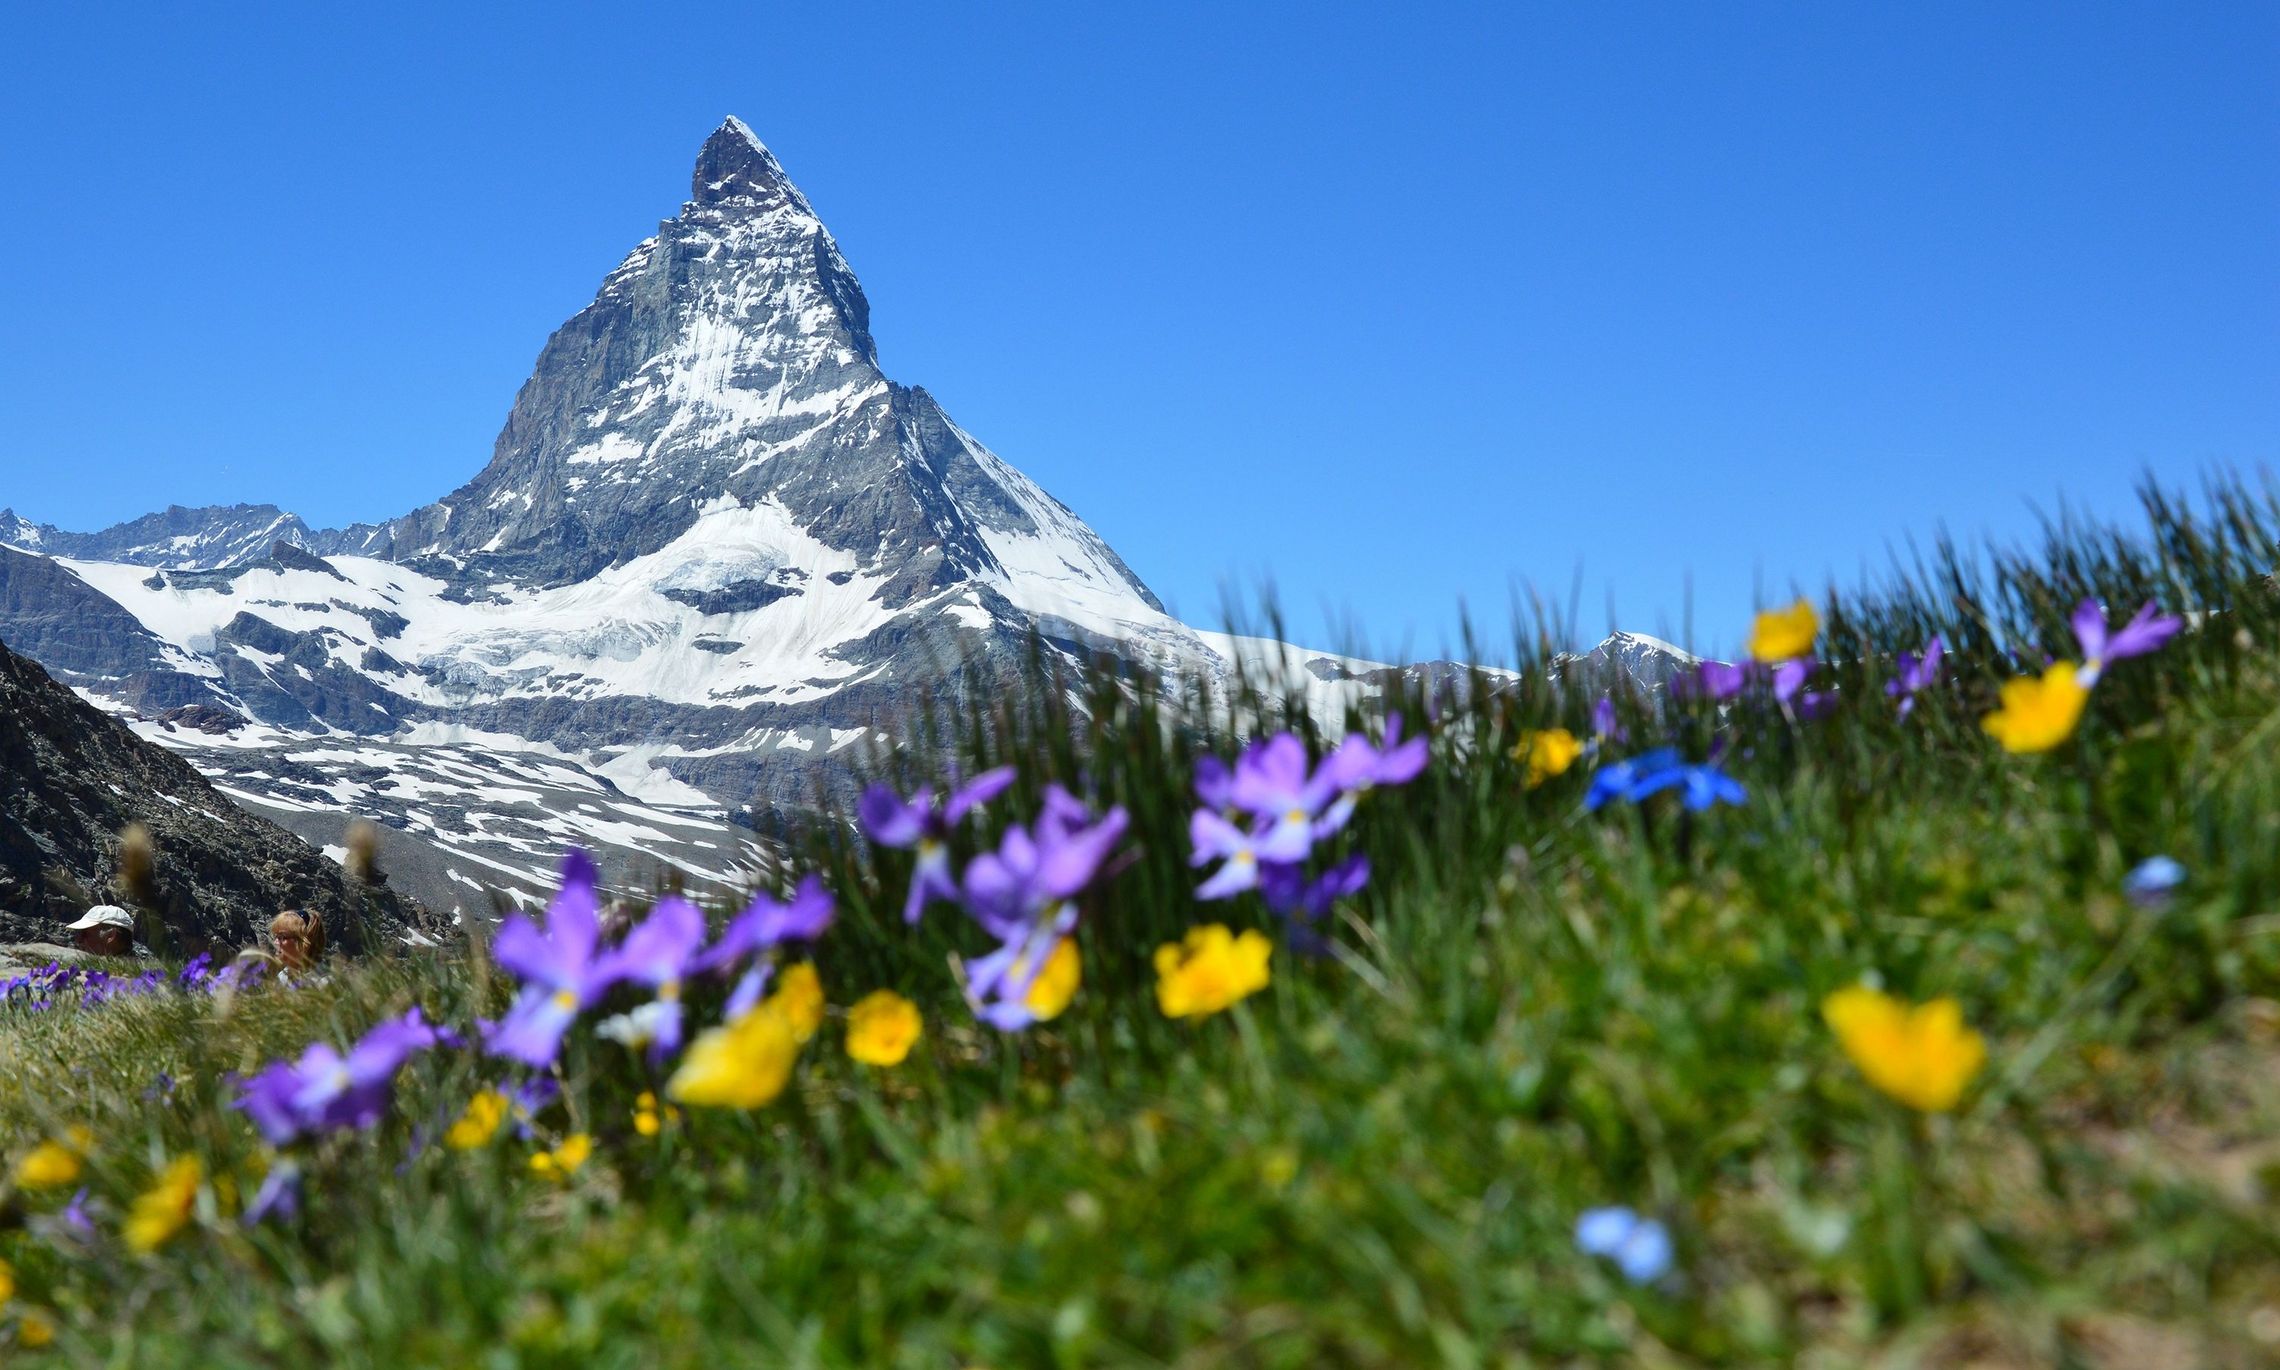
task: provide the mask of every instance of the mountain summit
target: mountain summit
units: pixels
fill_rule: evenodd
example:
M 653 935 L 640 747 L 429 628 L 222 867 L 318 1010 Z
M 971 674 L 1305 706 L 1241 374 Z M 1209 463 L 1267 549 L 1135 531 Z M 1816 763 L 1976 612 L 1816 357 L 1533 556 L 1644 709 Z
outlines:
M 761 140 L 744 122 L 732 115 L 704 142 L 692 178 L 691 203 L 712 204 L 734 199 L 791 203 L 812 214 L 811 207 Z
M 685 560 L 702 549 L 682 543 L 703 523 L 707 546 L 780 521 L 845 557 L 891 601 L 975 582 L 1011 588 L 1015 567 L 1034 563 L 1146 615 L 1161 607 L 1116 556 L 1072 514 L 962 431 L 927 393 L 892 383 L 880 369 L 864 293 L 831 235 L 775 159 L 743 123 L 730 118 L 705 141 L 692 176 L 692 199 L 607 275 L 595 300 L 550 337 L 498 437 L 490 464 L 460 491 L 389 526 L 363 547 L 405 562 L 446 556 L 457 574 L 560 587 L 659 553 Z M 704 592 L 750 601 L 812 593 L 796 561 L 745 556 Z

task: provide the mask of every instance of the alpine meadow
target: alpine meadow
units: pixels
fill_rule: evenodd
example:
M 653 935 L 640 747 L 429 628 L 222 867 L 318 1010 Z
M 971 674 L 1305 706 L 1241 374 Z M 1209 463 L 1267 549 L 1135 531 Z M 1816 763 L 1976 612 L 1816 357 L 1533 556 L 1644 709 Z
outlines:
M 1487 1365 L 1586 1362 L 2266 1364 L 2280 1305 L 2272 1132 L 2280 1111 L 2280 846 L 2273 493 L 2223 481 L 2192 505 L 2148 486 L 2151 539 L 2058 525 L 2032 554 L 1941 555 L 1885 590 L 1763 615 L 1750 662 L 1602 695 L 1528 645 L 1516 669 L 1415 680 L 1334 740 L 1280 683 L 1061 673 L 1041 651 L 1030 689 L 933 713 L 857 807 L 802 828 L 781 888 L 703 909 L 670 893 L 606 908 L 576 853 L 548 910 L 480 937 L 306 971 L 202 960 L 129 978 L 55 965 L 5 987 L 12 1343 L 102 1363 L 1014 1365 Z

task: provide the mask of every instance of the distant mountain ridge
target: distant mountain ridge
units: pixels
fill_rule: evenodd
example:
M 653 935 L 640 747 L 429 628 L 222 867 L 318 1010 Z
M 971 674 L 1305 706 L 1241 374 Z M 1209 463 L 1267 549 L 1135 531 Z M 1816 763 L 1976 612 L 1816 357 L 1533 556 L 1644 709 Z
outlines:
M 309 546 L 320 539 L 299 517 L 269 505 L 239 505 L 187 508 L 178 505 L 93 533 L 71 533 L 49 524 L 33 524 L 8 509 L 0 509 L 0 544 L 46 555 L 184 570 L 224 568 L 266 556 L 279 541 Z

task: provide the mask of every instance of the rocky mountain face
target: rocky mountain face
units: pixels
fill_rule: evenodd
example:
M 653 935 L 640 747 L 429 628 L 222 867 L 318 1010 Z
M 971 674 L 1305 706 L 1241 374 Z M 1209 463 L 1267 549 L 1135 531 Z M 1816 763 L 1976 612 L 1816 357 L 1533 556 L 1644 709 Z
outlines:
M 699 150 L 688 202 L 608 273 L 595 299 L 548 338 L 481 472 L 438 502 L 386 523 L 320 531 L 267 506 L 170 512 L 84 536 L 1 516 L 0 632 L 234 786 L 306 813 L 370 812 L 459 856 L 458 880 L 542 877 L 552 857 L 531 850 L 578 826 L 573 771 L 596 781 L 589 837 L 723 878 L 759 853 L 693 833 L 730 810 L 804 804 L 849 782 L 849 761 L 890 741 L 921 693 L 1011 680 L 1035 635 L 1071 661 L 1098 651 L 1162 667 L 1220 673 L 1256 646 L 1179 624 L 1084 521 L 963 431 L 925 390 L 896 384 L 882 372 L 862 288 L 812 206 L 748 127 L 731 118 Z M 312 783 L 309 777 L 417 767 L 450 748 L 459 794 L 437 773 L 400 787 Z M 1299 674 L 1327 710 L 1369 691 L 1370 662 Z M 570 813 L 554 814 L 514 774 L 550 770 Z
M 96 901 L 126 899 L 118 877 L 120 831 L 130 822 L 143 822 L 153 833 L 155 905 L 179 951 L 233 951 L 251 943 L 273 914 L 286 908 L 317 910 L 345 946 L 393 943 L 415 933 L 442 934 L 429 911 L 385 884 L 353 885 L 337 863 L 285 830 L 234 807 L 185 760 L 141 739 L 22 657 L 0 645 L 0 940 L 65 940 L 59 929 Z

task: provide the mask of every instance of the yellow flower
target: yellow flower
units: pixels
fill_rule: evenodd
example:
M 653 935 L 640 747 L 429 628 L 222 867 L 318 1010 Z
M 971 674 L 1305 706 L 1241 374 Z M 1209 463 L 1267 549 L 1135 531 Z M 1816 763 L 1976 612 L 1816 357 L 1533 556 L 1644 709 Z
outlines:
M 708 1030 L 694 1039 L 666 1088 L 667 1097 L 694 1106 L 753 1108 L 768 1104 L 784 1090 L 799 1051 L 800 1037 L 772 998 L 729 1023 Z
M 51 1318 L 39 1310 L 27 1310 L 22 1316 L 19 1325 L 19 1340 L 24 1347 L 37 1349 L 47 1346 L 53 1342 L 55 1335 L 55 1325 Z
M 0 1259 L 0 1303 L 4 1303 L 13 1298 L 15 1293 L 16 1283 L 13 1268 L 5 1259 Z
M 1830 995 L 1822 1004 L 1823 1015 L 1847 1055 L 1874 1086 L 1903 1103 L 1927 1113 L 1952 1110 L 1964 1090 L 1984 1064 L 1986 1052 L 1982 1036 L 1963 1024 L 1960 1006 L 1949 997 L 1914 1006 L 1866 986 L 1852 986 Z
M 644 1137 L 655 1137 L 661 1130 L 663 1123 L 679 1120 L 680 1111 L 668 1105 L 660 1109 L 657 1097 L 653 1092 L 643 1091 L 637 1098 L 633 1121 L 636 1132 Z
M 915 1005 L 895 992 L 882 989 L 865 996 L 850 1008 L 847 1027 L 846 1050 L 853 1059 L 873 1066 L 894 1066 L 903 1061 L 921 1034 L 921 1016 Z
M 582 1167 L 590 1157 L 593 1144 L 590 1136 L 583 1132 L 570 1135 L 550 1151 L 535 1152 L 530 1158 L 530 1167 L 535 1173 L 555 1179 L 566 1179 Z
M 1072 938 L 1064 937 L 1057 942 L 1028 988 L 1022 1003 L 1038 1021 L 1049 1021 L 1063 1013 L 1080 986 L 1082 973 L 1080 956 Z
M 1760 662 L 1781 662 L 1805 656 L 1810 652 L 1819 629 L 1819 618 L 1810 601 L 1801 598 L 1787 608 L 1764 611 L 1757 615 L 1747 645 L 1749 655 Z
M 485 1146 L 497 1135 L 511 1105 L 506 1095 L 496 1090 L 485 1089 L 472 1096 L 461 1117 L 452 1124 L 444 1136 L 445 1144 L 452 1149 L 469 1150 Z
M 2000 694 L 2001 708 L 1983 717 L 1982 728 L 2012 754 L 2037 753 L 2053 749 L 2073 734 L 2085 709 L 2088 693 L 2073 663 L 2062 661 L 2051 664 L 2040 678 L 2022 677 L 2003 684 Z
M 1526 762 L 1528 770 L 1526 787 L 1532 789 L 1566 772 L 1584 751 L 1583 743 L 1571 732 L 1563 727 L 1523 733 L 1512 750 L 1513 760 Z
M 173 1160 L 151 1188 L 135 1200 L 124 1228 L 124 1236 L 129 1248 L 139 1254 L 151 1253 L 173 1238 L 189 1221 L 204 1174 L 202 1163 L 196 1157 L 184 1156 Z
M 1182 944 L 1164 944 L 1155 952 L 1154 965 L 1158 975 L 1157 996 L 1161 1011 L 1169 1017 L 1205 1016 L 1219 1012 L 1269 984 L 1268 962 L 1272 949 L 1271 941 L 1253 929 L 1236 936 L 1225 925 L 1215 924 L 1190 929 Z
M 819 1029 L 824 1015 L 825 999 L 818 975 L 810 962 L 800 962 L 786 969 L 779 985 L 769 997 L 800 1044 L 808 1042 Z
M 14 1184 L 26 1189 L 54 1188 L 72 1184 L 83 1170 L 83 1158 L 92 1149 L 93 1134 L 84 1126 L 75 1125 L 68 1129 L 64 1139 L 44 1141 L 23 1157 L 14 1169 Z

